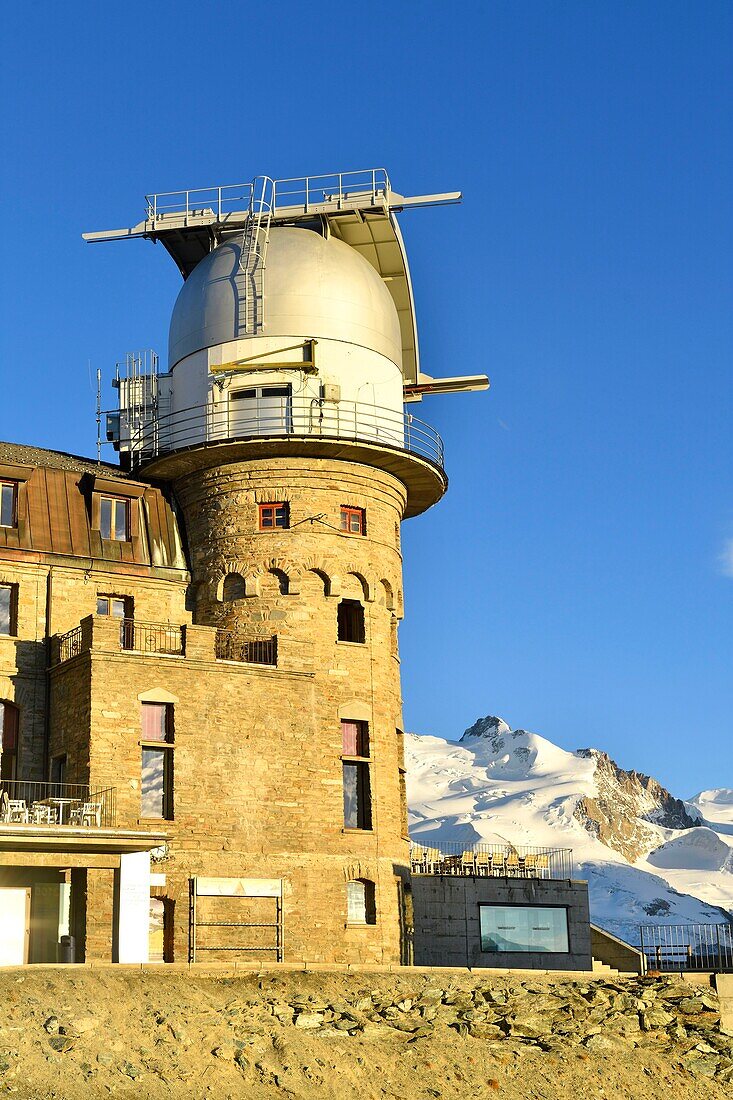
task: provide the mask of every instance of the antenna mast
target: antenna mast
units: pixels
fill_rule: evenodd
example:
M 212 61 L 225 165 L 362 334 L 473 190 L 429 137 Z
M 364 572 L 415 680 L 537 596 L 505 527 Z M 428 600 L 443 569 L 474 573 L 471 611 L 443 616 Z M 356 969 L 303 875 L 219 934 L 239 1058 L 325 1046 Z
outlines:
M 101 370 L 99 367 L 96 372 L 97 385 L 96 400 L 96 413 L 97 435 L 97 464 L 101 466 L 101 447 L 102 443 L 101 438 Z

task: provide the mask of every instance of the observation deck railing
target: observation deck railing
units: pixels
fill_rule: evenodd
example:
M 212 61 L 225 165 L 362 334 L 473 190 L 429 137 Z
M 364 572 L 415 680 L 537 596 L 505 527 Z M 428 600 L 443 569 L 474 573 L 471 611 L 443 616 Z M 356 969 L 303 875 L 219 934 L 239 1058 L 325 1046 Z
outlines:
M 391 188 L 387 171 L 381 167 L 345 172 L 337 172 L 272 181 L 272 208 L 297 208 L 305 214 L 315 208 L 350 208 L 355 205 L 386 205 Z M 251 182 L 191 189 L 146 195 L 146 220 L 157 223 L 168 218 L 214 218 L 221 223 L 230 214 L 249 210 L 257 180 Z
M 493 877 L 539 878 L 560 880 L 572 878 L 573 870 L 572 849 L 524 846 L 477 844 L 471 848 L 456 844 L 443 844 L 438 848 L 413 842 L 409 848 L 412 874 L 450 875 Z
M 231 402 L 193 406 L 159 416 L 145 423 L 130 436 L 130 448 L 133 467 L 173 452 L 211 443 L 287 437 L 312 441 L 339 440 L 388 447 L 426 460 L 443 471 L 444 449 L 442 439 L 436 430 L 410 413 L 352 401 L 323 402 L 315 398 L 291 397 L 282 399 L 278 407 L 263 404 L 258 410 L 239 409 Z

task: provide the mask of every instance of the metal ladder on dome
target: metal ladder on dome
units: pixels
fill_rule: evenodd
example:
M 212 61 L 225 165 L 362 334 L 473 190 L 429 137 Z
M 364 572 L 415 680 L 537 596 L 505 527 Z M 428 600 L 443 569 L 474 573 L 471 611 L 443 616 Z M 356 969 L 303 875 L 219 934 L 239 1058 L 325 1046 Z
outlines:
M 273 205 L 274 184 L 270 177 L 261 176 L 253 178 L 250 194 L 249 209 L 240 247 L 239 268 L 236 281 L 238 292 L 238 335 L 252 335 L 264 327 L 265 276 L 266 256 Z

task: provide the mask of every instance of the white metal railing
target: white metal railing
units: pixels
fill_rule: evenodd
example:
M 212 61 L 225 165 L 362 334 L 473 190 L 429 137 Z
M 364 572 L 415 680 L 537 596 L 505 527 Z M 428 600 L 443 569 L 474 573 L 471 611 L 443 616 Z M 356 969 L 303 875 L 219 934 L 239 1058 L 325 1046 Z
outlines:
M 389 447 L 422 457 L 441 469 L 444 464 L 444 451 L 442 439 L 436 430 L 410 413 L 349 401 L 326 403 L 316 398 L 286 397 L 273 404 L 262 403 L 254 408 L 240 408 L 229 402 L 192 406 L 156 418 L 143 425 L 130 437 L 129 446 L 133 466 L 171 452 L 217 442 L 284 437 L 312 440 L 330 439 L 351 441 Z
M 315 176 L 297 177 L 273 181 L 272 207 L 295 207 L 307 213 L 312 209 L 326 206 L 336 209 L 356 205 L 386 205 L 391 188 L 388 175 L 385 168 L 372 168 L 363 170 L 327 173 Z M 190 218 L 213 216 L 218 222 L 235 212 L 241 213 L 250 209 L 255 182 L 190 189 L 146 195 L 146 220 L 156 222 L 170 216 Z

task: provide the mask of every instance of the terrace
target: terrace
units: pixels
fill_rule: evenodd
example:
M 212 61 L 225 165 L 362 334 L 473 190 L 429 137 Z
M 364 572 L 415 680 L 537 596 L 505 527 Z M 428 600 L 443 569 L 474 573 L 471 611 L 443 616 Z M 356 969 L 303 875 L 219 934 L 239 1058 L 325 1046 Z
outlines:
M 572 878 L 573 868 L 572 849 L 523 846 L 478 844 L 469 849 L 457 844 L 443 844 L 441 848 L 424 846 L 412 842 L 410 849 L 411 873 L 415 875 L 463 876 L 561 880 Z
M 1 780 L 0 785 L 0 830 L 5 826 L 38 826 L 52 828 L 99 829 L 114 828 L 116 824 L 116 788 L 94 788 L 87 785 L 21 780 Z

